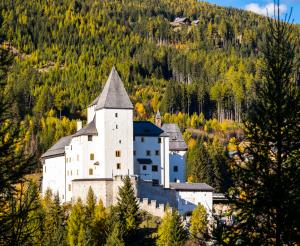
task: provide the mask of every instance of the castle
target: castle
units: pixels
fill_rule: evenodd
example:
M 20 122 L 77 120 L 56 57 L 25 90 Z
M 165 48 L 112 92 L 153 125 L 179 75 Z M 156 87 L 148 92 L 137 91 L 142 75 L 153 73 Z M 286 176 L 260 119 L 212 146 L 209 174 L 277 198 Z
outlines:
M 185 158 L 187 147 L 179 128 L 176 124 L 163 124 L 159 112 L 155 116 L 155 124 L 147 121 L 133 121 L 133 106 L 121 80 L 114 66 L 111 72 L 102 92 L 87 108 L 87 124 L 82 129 L 82 123 L 77 121 L 77 132 L 70 136 L 63 137 L 47 151 L 42 155 L 43 171 L 42 194 L 49 188 L 54 192 L 58 192 L 62 202 L 71 202 L 80 197 L 84 200 L 88 190 L 91 186 L 97 198 L 102 200 L 105 206 L 109 206 L 115 204 L 117 200 L 118 187 L 122 184 L 122 177 L 126 175 L 130 176 L 135 188 L 137 196 L 140 200 L 140 207 L 156 215 L 161 215 L 167 203 L 176 208 L 182 213 L 190 211 L 199 203 L 203 204 L 210 212 L 212 208 L 212 196 L 213 188 L 203 183 L 193 184 L 185 183 Z

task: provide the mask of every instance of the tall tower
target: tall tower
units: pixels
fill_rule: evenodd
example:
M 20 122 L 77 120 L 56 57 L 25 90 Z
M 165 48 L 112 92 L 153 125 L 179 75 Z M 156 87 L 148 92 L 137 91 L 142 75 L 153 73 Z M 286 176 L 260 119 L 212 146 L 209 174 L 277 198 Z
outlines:
M 103 163 L 99 164 L 104 166 L 104 178 L 110 178 L 119 175 L 134 175 L 133 152 L 133 106 L 121 80 L 114 66 L 107 81 L 95 107 L 96 125 L 100 142 L 99 151 Z

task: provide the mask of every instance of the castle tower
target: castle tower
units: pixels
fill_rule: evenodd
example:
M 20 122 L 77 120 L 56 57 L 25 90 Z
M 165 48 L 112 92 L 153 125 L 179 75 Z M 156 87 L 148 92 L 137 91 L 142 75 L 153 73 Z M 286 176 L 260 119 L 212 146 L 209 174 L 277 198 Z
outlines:
M 104 88 L 95 105 L 95 114 L 96 126 L 100 140 L 99 153 L 103 163 L 99 163 L 104 166 L 104 178 L 111 178 L 117 175 L 134 175 L 133 164 L 133 106 L 125 89 L 123 83 L 114 66 L 104 87 Z
M 160 116 L 160 111 L 158 110 L 155 117 L 155 125 L 160 128 L 161 128 L 162 124 L 161 115 Z

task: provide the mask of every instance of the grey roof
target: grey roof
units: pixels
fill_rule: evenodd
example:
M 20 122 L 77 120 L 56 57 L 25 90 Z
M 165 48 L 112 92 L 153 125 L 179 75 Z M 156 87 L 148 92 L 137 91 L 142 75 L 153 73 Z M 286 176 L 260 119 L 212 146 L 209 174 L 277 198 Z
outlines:
M 66 154 L 65 153 L 65 146 L 69 145 L 71 141 L 72 137 L 72 135 L 64 137 L 63 137 L 60 139 L 49 149 L 40 157 L 43 158 L 48 158 L 57 156 Z
M 85 135 L 98 135 L 97 128 L 96 130 L 95 117 L 93 121 L 92 121 L 77 132 L 73 135 L 75 137 Z
M 134 136 L 153 136 L 153 137 L 157 136 L 161 137 L 168 136 L 162 129 L 158 127 L 154 124 L 148 121 L 135 121 L 133 124 L 133 128 Z
M 110 74 L 108 79 L 100 96 L 97 101 L 96 110 L 103 109 L 103 108 L 124 109 L 133 109 L 133 106 L 125 89 L 123 83 L 116 70 L 115 67 L 113 67 Z
M 183 151 L 187 150 L 187 146 L 182 136 L 182 134 L 177 124 L 164 124 L 163 123 L 162 128 L 169 136 L 169 149 L 172 151 Z
M 138 164 L 152 164 L 152 160 L 149 158 L 144 158 L 146 159 L 140 158 L 139 158 L 136 160 L 140 163 Z
M 174 21 L 174 23 L 182 23 L 186 21 L 190 22 L 189 18 L 185 17 L 176 17 Z
M 209 191 L 213 192 L 214 190 L 214 188 L 205 183 L 170 183 L 170 187 L 171 189 L 187 191 Z

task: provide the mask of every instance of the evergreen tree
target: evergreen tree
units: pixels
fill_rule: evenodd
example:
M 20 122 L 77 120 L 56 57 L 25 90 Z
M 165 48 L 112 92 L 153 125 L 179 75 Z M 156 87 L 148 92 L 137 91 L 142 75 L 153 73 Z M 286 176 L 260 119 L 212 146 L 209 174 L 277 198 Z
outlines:
M 196 239 L 200 242 L 204 242 L 204 239 L 207 228 L 207 222 L 208 224 L 207 218 L 207 214 L 205 209 L 203 205 L 201 204 L 200 204 L 193 210 L 191 220 L 190 233 L 193 239 L 194 238 Z
M 125 245 L 124 241 L 122 237 L 121 227 L 119 221 L 115 222 L 113 229 L 111 233 L 108 237 L 105 245 L 108 246 L 123 246 Z
M 300 211 L 299 207 L 300 201 L 300 129 L 299 125 L 300 119 L 300 92 L 294 79 L 295 68 L 294 63 L 295 41 L 292 36 L 292 24 L 280 20 L 279 7 L 277 3 L 275 19 L 270 18 L 265 40 L 265 45 L 263 49 L 264 63 L 262 70 L 262 77 L 256 91 L 256 96 L 253 100 L 244 120 L 246 137 L 249 145 L 246 151 L 250 157 L 237 164 L 233 171 L 235 188 L 231 190 L 230 197 L 236 208 L 236 219 L 233 230 L 237 234 L 234 240 L 238 239 L 247 245 L 293 245 L 300 241 Z
M 167 208 L 166 212 L 163 218 L 161 223 L 158 228 L 158 238 L 156 242 L 156 245 L 161 246 L 179 246 L 184 245 L 184 243 L 187 238 L 187 234 L 182 225 L 182 224 L 178 211 Z
M 72 246 L 84 245 L 86 237 L 85 234 L 85 230 L 86 226 L 84 212 L 84 207 L 82 203 L 81 199 L 78 199 L 76 203 L 72 206 L 71 213 L 68 219 L 67 224 L 68 235 L 67 236 L 69 245 Z
M 54 246 L 57 245 L 65 245 L 66 241 L 66 229 L 64 225 L 65 221 L 65 217 L 63 208 L 60 204 L 59 194 L 57 193 L 53 199 L 51 190 L 47 190 L 44 198 L 45 222 L 44 221 L 45 228 L 44 245 Z
M 137 199 L 135 195 L 135 191 L 129 176 L 126 176 L 123 181 L 123 186 L 119 188 L 117 208 L 117 215 L 118 213 L 119 220 L 121 227 L 122 233 L 124 233 L 124 236 L 131 236 L 131 235 L 137 228 L 139 224 L 139 208 Z
M 93 223 L 93 239 L 97 246 L 98 245 L 104 245 L 106 240 L 107 231 L 108 231 L 106 223 L 107 218 L 107 214 L 104 206 L 102 200 L 100 200 L 96 207 L 95 212 L 95 217 Z
M 33 157 L 24 152 L 24 144 L 21 139 L 23 138 L 18 115 L 13 99 L 8 97 L 5 89 L 6 83 L 6 75 L 12 60 L 7 51 L 0 49 L 0 195 L 0 244 L 5 244 L 9 242 L 13 244 L 17 244 L 21 242 L 17 240 L 23 240 L 23 230 L 12 230 L 22 219 L 23 226 L 27 226 L 24 223 L 29 220 L 27 217 L 36 206 L 30 206 L 34 200 L 33 195 L 37 199 L 38 192 L 33 191 L 30 193 L 24 191 L 26 183 L 25 175 L 29 173 L 33 168 L 35 162 Z M 30 239 L 32 230 L 29 230 L 27 234 L 29 240 Z M 17 189 L 17 185 L 21 185 L 21 190 Z

